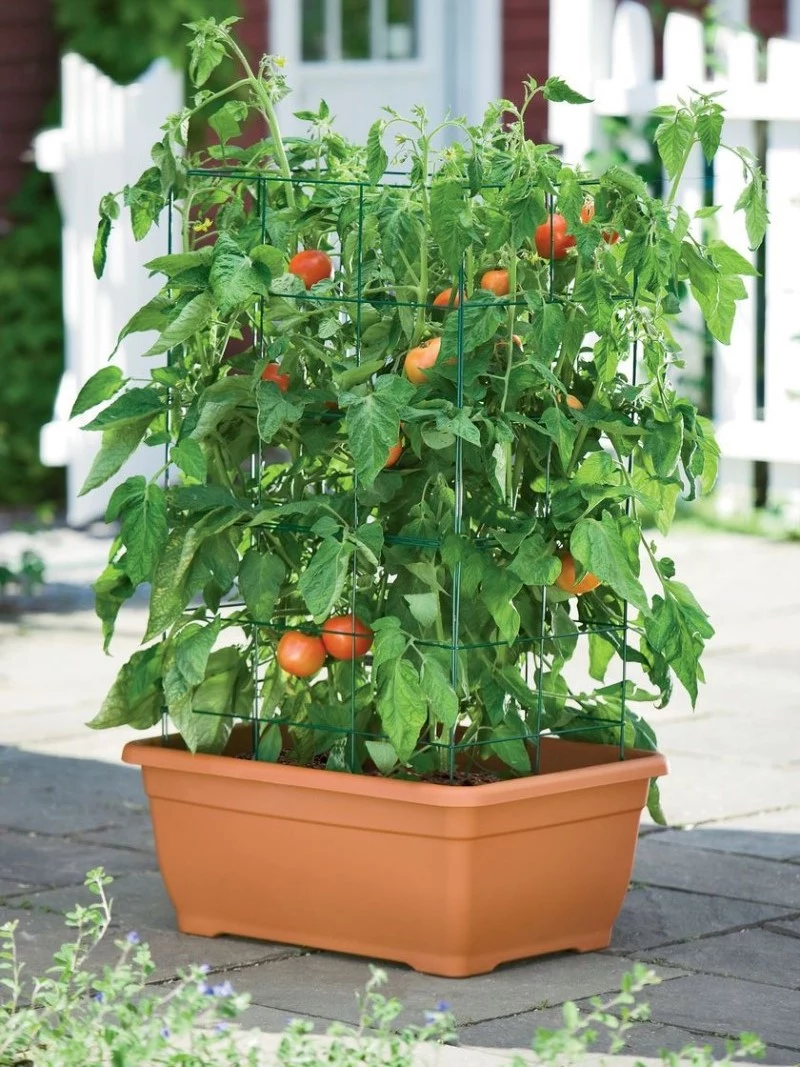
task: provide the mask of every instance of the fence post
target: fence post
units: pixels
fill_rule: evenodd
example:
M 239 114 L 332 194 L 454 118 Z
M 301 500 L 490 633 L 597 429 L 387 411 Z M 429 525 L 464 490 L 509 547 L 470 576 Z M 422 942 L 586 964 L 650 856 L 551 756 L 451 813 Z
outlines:
M 118 86 L 77 54 L 62 57 L 62 128 L 43 132 L 35 140 L 36 163 L 41 170 L 52 172 L 62 216 L 63 297 L 65 336 L 64 369 L 55 404 L 53 420 L 43 429 L 39 448 L 43 464 L 67 467 L 67 523 L 80 527 L 102 516 L 113 486 L 132 473 L 153 474 L 163 458 L 147 448 L 139 449 L 112 481 L 84 497 L 77 497 L 99 447 L 100 435 L 83 433 L 67 417 L 82 384 L 107 362 L 120 330 L 135 310 L 157 291 L 158 281 L 147 278 L 142 265 L 166 250 L 166 234 L 156 226 L 143 241 L 135 243 L 124 218 L 112 234 L 104 277 L 97 282 L 91 265 L 100 196 L 134 182 L 151 163 L 149 151 L 153 136 L 169 114 L 180 109 L 183 101 L 182 75 L 165 60 L 156 61 L 133 85 Z M 152 341 L 152 334 L 134 334 L 122 343 L 119 364 L 127 378 L 141 376 L 142 354 Z

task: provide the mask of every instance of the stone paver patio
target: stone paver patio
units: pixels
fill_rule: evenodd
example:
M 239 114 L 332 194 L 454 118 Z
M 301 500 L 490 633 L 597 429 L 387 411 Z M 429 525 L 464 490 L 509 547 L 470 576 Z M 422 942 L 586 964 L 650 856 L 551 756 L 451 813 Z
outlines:
M 707 682 L 694 713 L 680 692 L 667 709 L 650 714 L 672 769 L 661 790 L 671 828 L 657 830 L 644 821 L 632 883 L 610 950 L 584 955 L 565 954 L 501 967 L 490 975 L 458 980 L 436 978 L 391 965 L 389 992 L 399 996 L 414 1019 L 439 999 L 449 1000 L 458 1021 L 461 1047 L 525 1048 L 537 1026 L 559 1025 L 561 1003 L 613 992 L 634 960 L 652 963 L 663 982 L 646 992 L 653 1018 L 633 1033 L 629 1051 L 645 1056 L 693 1042 L 724 1049 L 724 1038 L 753 1030 L 767 1042 L 767 1064 L 800 1063 L 800 546 L 680 528 L 669 544 L 679 572 L 708 610 L 718 631 L 706 659 Z M 142 630 L 145 605 L 138 603 L 123 613 L 113 658 L 104 658 L 85 586 L 101 568 L 107 543 L 101 537 L 56 530 L 33 542 L 48 560 L 51 584 L 33 611 L 0 601 L 0 921 L 19 917 L 22 951 L 30 973 L 42 973 L 65 935 L 60 914 L 84 898 L 80 887 L 87 869 L 101 864 L 114 876 L 115 930 L 135 929 L 150 942 L 158 967 L 152 981 L 165 981 L 188 962 L 206 962 L 254 999 L 245 1021 L 269 1031 L 281 1030 L 291 1016 L 343 1021 L 355 1018 L 355 993 L 368 978 L 367 960 L 231 938 L 208 940 L 179 934 L 156 868 L 147 810 L 137 771 L 117 763 L 124 734 L 89 732 L 84 727 Z M 14 556 L 24 536 L 0 536 L 0 559 Z

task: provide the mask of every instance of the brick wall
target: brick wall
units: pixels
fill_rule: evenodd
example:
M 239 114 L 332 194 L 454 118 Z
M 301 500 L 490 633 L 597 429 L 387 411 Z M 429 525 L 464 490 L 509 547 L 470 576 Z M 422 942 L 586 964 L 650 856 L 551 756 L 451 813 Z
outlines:
M 30 148 L 33 135 L 41 126 L 45 107 L 55 96 L 58 80 L 58 42 L 53 22 L 49 0 L 0 3 L 0 228 L 6 216 L 8 204 L 20 185 L 26 164 L 24 157 Z

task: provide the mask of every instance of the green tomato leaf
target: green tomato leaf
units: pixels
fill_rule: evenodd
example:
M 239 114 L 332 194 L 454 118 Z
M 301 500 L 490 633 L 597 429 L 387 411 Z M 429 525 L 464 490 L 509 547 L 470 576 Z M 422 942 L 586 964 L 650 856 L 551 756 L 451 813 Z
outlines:
M 285 565 L 278 556 L 251 548 L 244 554 L 238 574 L 238 587 L 249 613 L 255 621 L 265 624 L 271 620 L 274 608 L 286 575 Z
M 591 102 L 593 98 L 587 98 L 572 88 L 562 79 L 555 76 L 550 76 L 546 81 L 542 90 L 545 99 L 552 102 L 565 102 L 575 104 L 582 104 Z
M 457 277 L 461 266 L 462 258 L 472 240 L 472 221 L 470 207 L 460 180 L 456 178 L 437 178 L 432 182 L 430 190 L 430 214 L 433 239 L 440 248 L 444 261 L 453 277 Z
M 185 438 L 170 449 L 170 461 L 174 464 L 191 480 L 199 482 L 204 482 L 207 476 L 207 460 L 201 445 L 195 440 L 191 438 Z
M 89 431 L 105 430 L 110 427 L 139 422 L 146 416 L 150 420 L 165 411 L 165 399 L 160 392 L 150 388 L 130 388 L 110 404 L 82 428 Z
M 367 139 L 367 175 L 371 184 L 375 185 L 383 175 L 388 164 L 388 157 L 382 145 L 382 135 L 385 128 L 385 121 L 379 119 L 374 122 L 370 128 Z
M 631 545 L 627 531 L 606 511 L 599 521 L 591 518 L 581 519 L 574 528 L 570 538 L 570 551 L 584 569 L 591 572 L 623 598 L 635 606 L 647 617 L 651 613 L 646 594 L 638 579 L 639 563 L 635 544 Z
M 258 411 L 257 423 L 259 438 L 269 445 L 284 426 L 293 424 L 299 421 L 303 415 L 304 407 L 288 399 L 273 381 L 259 381 L 256 391 L 256 399 Z
M 325 621 L 341 596 L 348 575 L 353 549 L 352 543 L 333 540 L 325 540 L 313 555 L 309 564 L 300 577 L 298 585 L 309 611 L 316 622 Z
M 112 426 L 103 432 L 101 447 L 93 462 L 86 480 L 81 488 L 79 495 L 84 495 L 103 484 L 119 470 L 140 444 L 154 416 L 152 414 L 133 422 L 129 422 Z
M 191 299 L 182 308 L 176 318 L 166 326 L 157 340 L 144 355 L 149 356 L 163 353 L 187 340 L 209 324 L 213 318 L 216 311 L 216 304 L 214 296 L 210 291 L 204 291 Z
M 70 412 L 70 419 L 84 413 L 104 401 L 109 399 L 116 394 L 126 381 L 120 369 L 115 366 L 107 366 L 102 368 L 89 378 L 81 388 Z
M 265 296 L 268 292 L 271 279 L 270 272 L 263 262 L 256 263 L 242 251 L 234 240 L 226 234 L 222 232 L 215 243 L 210 273 L 210 283 L 212 292 L 221 314 L 226 315 L 234 308 L 248 305 L 256 296 Z
M 539 533 L 533 533 L 524 540 L 508 568 L 511 573 L 521 579 L 523 583 L 530 586 L 549 585 L 555 581 L 561 571 L 561 562 L 555 555 L 552 545 L 547 544 Z
M 391 448 L 397 444 L 400 436 L 400 414 L 397 403 L 385 392 L 372 392 L 360 397 L 356 397 L 347 405 L 345 422 L 349 446 L 359 478 L 367 488 L 371 486 L 377 475 L 385 466 Z
M 459 703 L 457 695 L 451 684 L 449 674 L 436 658 L 431 653 L 425 653 L 420 679 L 422 688 L 428 702 L 429 714 L 431 718 L 442 723 L 449 729 L 456 725 L 458 719 Z
M 381 669 L 381 678 L 376 701 L 376 707 L 384 730 L 400 761 L 406 762 L 413 753 L 421 731 L 427 720 L 427 700 L 417 672 L 412 663 L 406 658 L 400 658 Z
M 163 703 L 162 681 L 165 645 L 158 644 L 148 648 L 136 651 L 122 667 L 98 714 L 86 724 L 93 729 L 103 729 L 123 725 L 129 725 L 136 729 L 148 729 L 159 721 Z

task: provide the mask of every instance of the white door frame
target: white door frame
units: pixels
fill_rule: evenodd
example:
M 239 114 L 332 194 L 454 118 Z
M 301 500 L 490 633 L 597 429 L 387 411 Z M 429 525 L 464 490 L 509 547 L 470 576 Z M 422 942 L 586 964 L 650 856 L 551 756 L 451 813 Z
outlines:
M 379 73 L 399 78 L 412 69 L 419 75 L 421 63 L 424 67 L 442 66 L 442 84 L 445 106 L 455 115 L 465 114 L 470 122 L 479 122 L 488 102 L 502 95 L 502 0 L 417 0 L 420 54 L 416 59 L 376 61 L 366 60 L 314 61 L 314 68 L 325 67 L 334 79 L 338 70 L 345 70 L 351 78 L 362 72 L 365 81 Z M 304 66 L 301 45 L 301 0 L 269 0 L 268 39 L 270 50 L 283 56 L 287 62 L 288 79 L 291 85 L 293 72 Z M 365 104 L 378 113 L 382 100 L 367 100 Z M 438 24 L 446 27 L 446 37 L 436 28 Z M 292 112 L 291 96 L 285 106 Z

